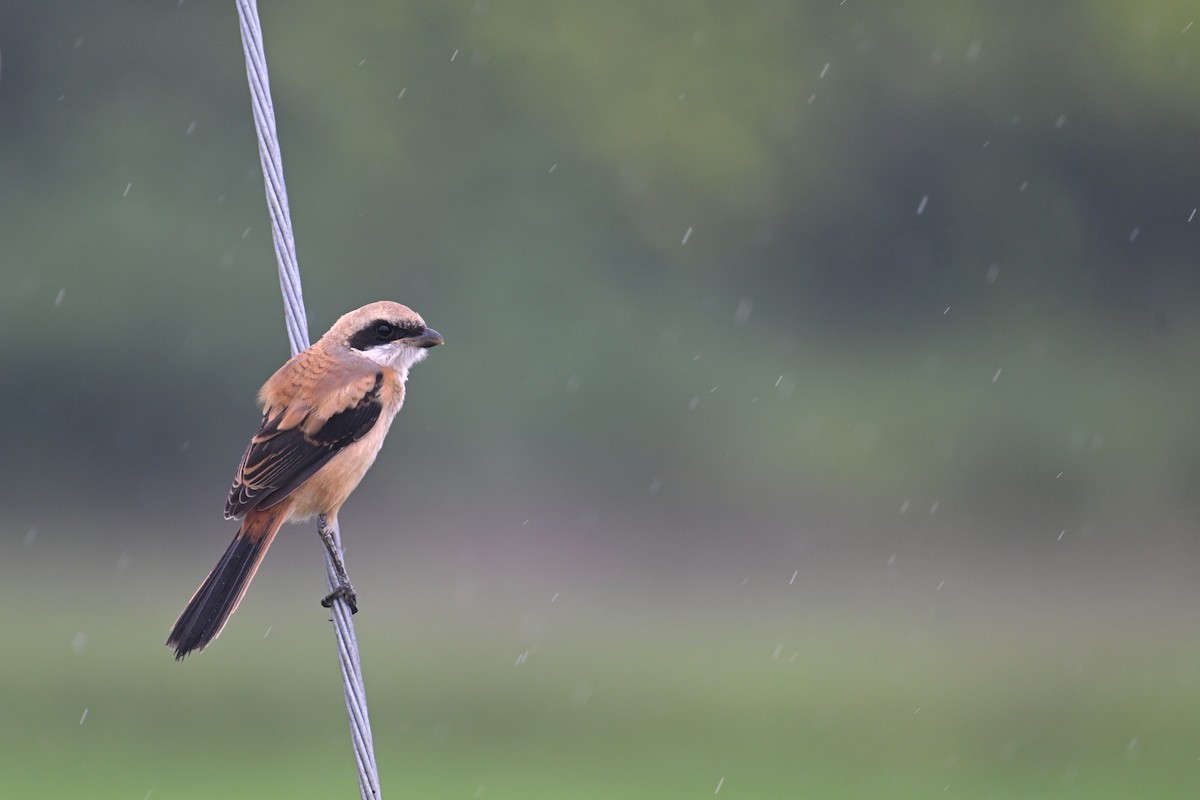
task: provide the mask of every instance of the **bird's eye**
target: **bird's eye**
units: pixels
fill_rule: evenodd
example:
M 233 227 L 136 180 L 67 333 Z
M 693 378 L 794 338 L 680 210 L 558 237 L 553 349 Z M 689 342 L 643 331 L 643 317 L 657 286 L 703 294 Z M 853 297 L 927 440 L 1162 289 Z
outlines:
M 376 334 L 381 340 L 390 341 L 394 336 L 394 328 L 390 324 L 381 322 L 376 327 Z

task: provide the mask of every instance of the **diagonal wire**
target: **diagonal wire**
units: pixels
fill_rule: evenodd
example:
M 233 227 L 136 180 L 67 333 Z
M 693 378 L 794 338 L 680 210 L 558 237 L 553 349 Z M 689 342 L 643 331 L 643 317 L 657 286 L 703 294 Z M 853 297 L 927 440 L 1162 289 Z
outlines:
M 260 156 L 272 226 L 272 230 L 291 350 L 294 355 L 309 345 L 308 331 L 273 109 L 256 0 L 237 0 L 237 5 Z M 346 705 L 349 716 L 361 796 L 365 800 L 379 800 L 380 788 L 356 638 L 351 613 L 344 599 L 338 597 L 331 606 Z M 331 592 L 336 586 L 336 577 L 331 559 L 326 553 L 326 572 Z M 339 552 L 342 548 L 339 528 L 335 524 L 332 537 Z

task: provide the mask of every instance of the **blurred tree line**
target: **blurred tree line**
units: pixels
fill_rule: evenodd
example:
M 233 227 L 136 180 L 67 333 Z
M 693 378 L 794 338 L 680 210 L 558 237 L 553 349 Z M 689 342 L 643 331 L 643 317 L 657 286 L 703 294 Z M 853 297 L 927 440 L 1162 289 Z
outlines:
M 449 342 L 415 373 L 401 446 L 442 484 L 501 494 L 533 475 L 583 496 L 600 486 L 632 502 L 684 506 L 699 497 L 786 509 L 796 496 L 893 505 L 912 495 L 987 514 L 1050 504 L 1076 509 L 1186 503 L 1198 470 L 1195 421 L 1200 173 L 1194 153 L 1200 113 L 1195 7 L 1185 2 L 729 3 L 707 0 L 591 4 L 508 0 L 365 2 L 344 8 L 310 1 L 260 4 L 313 336 L 349 307 L 386 297 L 413 305 Z M 222 486 L 255 422 L 253 391 L 287 353 L 233 3 L 189 1 L 6 3 L 0 26 L 0 211 L 4 228 L 0 310 L 5 485 L 29 499 L 72 484 L 82 500 Z

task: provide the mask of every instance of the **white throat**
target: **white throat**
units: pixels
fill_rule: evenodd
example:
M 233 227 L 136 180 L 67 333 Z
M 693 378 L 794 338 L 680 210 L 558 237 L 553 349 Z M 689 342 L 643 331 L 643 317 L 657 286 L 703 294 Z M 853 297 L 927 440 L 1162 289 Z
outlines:
M 396 341 L 373 347 L 357 352 L 376 363 L 393 369 L 400 373 L 402 382 L 407 380 L 409 368 L 413 365 L 423 360 L 427 354 L 427 349 L 413 346 L 400 341 Z

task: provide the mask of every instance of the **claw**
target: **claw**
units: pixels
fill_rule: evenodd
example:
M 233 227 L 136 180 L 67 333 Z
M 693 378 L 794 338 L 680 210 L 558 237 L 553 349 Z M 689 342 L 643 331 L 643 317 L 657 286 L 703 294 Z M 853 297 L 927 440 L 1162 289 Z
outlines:
M 357 605 L 357 596 L 355 591 L 351 585 L 346 584 L 336 588 L 336 589 L 324 597 L 320 602 L 323 607 L 330 608 L 335 600 L 340 598 L 346 602 L 350 609 L 352 614 L 356 614 L 358 610 Z

